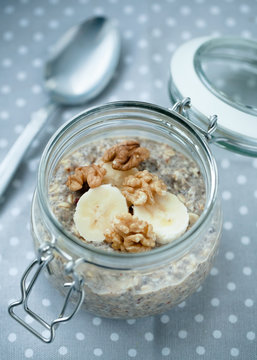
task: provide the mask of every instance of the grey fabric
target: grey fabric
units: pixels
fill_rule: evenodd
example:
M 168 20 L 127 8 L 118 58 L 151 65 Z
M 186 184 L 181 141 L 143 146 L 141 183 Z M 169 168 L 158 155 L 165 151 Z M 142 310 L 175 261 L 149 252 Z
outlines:
M 1 161 L 33 113 L 49 100 L 43 89 L 43 65 L 49 46 L 71 25 L 94 14 L 105 14 L 116 19 L 121 29 L 123 44 L 122 60 L 115 79 L 97 99 L 81 108 L 64 109 L 60 115 L 51 121 L 34 143 L 20 167 L 1 204 L 0 231 L 0 267 L 1 271 L 0 290 L 0 358 L 5 360 L 30 358 L 39 359 L 65 358 L 70 359 L 149 359 L 212 359 L 225 360 L 235 358 L 246 360 L 257 359 L 257 283 L 256 279 L 257 259 L 257 159 L 247 158 L 213 147 L 213 152 L 218 164 L 220 179 L 220 193 L 224 214 L 224 222 L 220 250 L 211 273 L 199 291 L 177 307 L 162 315 L 135 320 L 119 321 L 98 318 L 82 311 L 69 324 L 59 327 L 54 344 L 43 344 L 26 331 L 7 315 L 8 302 L 19 297 L 19 282 L 21 274 L 34 255 L 31 235 L 29 230 L 31 198 L 35 185 L 38 162 L 43 149 L 52 132 L 73 114 L 86 107 L 120 99 L 144 100 L 168 107 L 170 103 L 167 88 L 170 58 L 176 47 L 191 37 L 214 34 L 250 37 L 256 35 L 257 17 L 257 2 L 248 0 L 242 1 L 173 0 L 167 1 L 96 0 L 80 0 L 74 1 L 62 0 L 36 1 L 28 0 L 12 1 L 2 0 L 0 10 L 1 47 L 0 72 L 0 159 Z M 47 313 L 50 318 L 55 317 L 63 299 L 43 277 L 34 294 L 33 303 L 41 307 L 42 315 Z

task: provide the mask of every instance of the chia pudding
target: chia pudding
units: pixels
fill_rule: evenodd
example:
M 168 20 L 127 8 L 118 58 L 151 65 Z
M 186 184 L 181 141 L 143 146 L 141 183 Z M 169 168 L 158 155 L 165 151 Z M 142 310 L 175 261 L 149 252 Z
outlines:
M 136 267 L 128 270 L 104 269 L 96 265 L 84 263 L 79 266 L 78 271 L 84 278 L 84 286 L 85 294 L 84 304 L 86 310 L 103 317 L 120 318 L 128 318 L 152 315 L 163 312 L 182 301 L 199 287 L 209 272 L 219 241 L 221 227 L 220 220 L 220 210 L 216 205 L 212 215 L 201 230 L 184 250 L 160 263 L 155 261 L 152 266 L 140 268 Z M 205 207 L 206 189 L 203 177 L 196 162 L 169 145 L 152 140 L 141 138 L 137 138 L 141 146 L 150 150 L 150 156 L 137 167 L 139 171 L 146 170 L 150 173 L 158 176 L 167 186 L 167 191 L 177 196 L 187 209 L 189 216 L 188 231 L 198 220 Z M 50 206 L 54 215 L 65 230 L 90 247 L 112 254 L 118 252 L 106 241 L 96 243 L 88 241 L 81 237 L 74 223 L 74 215 L 79 198 L 89 189 L 84 186 L 80 191 L 72 192 L 66 184 L 68 175 L 73 172 L 76 167 L 97 163 L 107 149 L 118 143 L 115 137 L 93 142 L 79 148 L 72 153 L 61 159 L 50 179 L 48 193 Z M 63 283 L 68 280 L 64 273 L 64 260 L 60 255 L 56 255 L 49 267 L 55 287 L 59 288 L 63 293 Z M 158 243 L 155 248 L 149 251 L 149 255 L 154 254 L 160 247 L 164 250 L 171 245 Z M 41 239 L 48 236 L 42 225 L 41 234 Z

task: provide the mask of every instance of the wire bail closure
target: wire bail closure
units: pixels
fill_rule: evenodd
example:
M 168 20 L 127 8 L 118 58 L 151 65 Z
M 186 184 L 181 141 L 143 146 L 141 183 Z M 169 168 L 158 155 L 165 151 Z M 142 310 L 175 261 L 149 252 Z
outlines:
M 198 131 L 202 134 L 203 134 L 206 139 L 210 142 L 212 139 L 212 133 L 214 133 L 217 128 L 218 115 L 212 115 L 208 117 L 209 121 L 209 122 L 207 130 L 205 130 L 193 123 L 188 119 L 187 120 L 193 127 L 197 128 Z M 170 110 L 175 111 L 181 115 L 187 110 L 191 108 L 191 99 L 190 97 L 186 97 L 181 101 L 177 101 Z
M 83 284 L 84 280 L 82 276 L 75 272 L 76 262 L 70 261 L 65 265 L 65 274 L 72 277 L 73 281 L 65 284 L 63 286 L 69 288 L 62 308 L 58 317 L 50 323 L 48 323 L 28 307 L 28 302 L 29 296 L 34 285 L 39 275 L 43 269 L 47 267 L 54 258 L 53 250 L 60 252 L 53 243 L 43 243 L 38 250 L 38 257 L 32 261 L 32 262 L 23 273 L 20 283 L 21 293 L 21 299 L 10 304 L 8 308 L 8 311 L 11 316 L 39 339 L 46 343 L 51 343 L 54 339 L 56 330 L 60 323 L 69 321 L 78 311 L 84 299 L 85 293 L 84 294 Z M 29 314 L 34 319 L 46 329 L 49 330 L 50 334 L 48 338 L 43 336 L 41 333 L 28 324 L 19 316 L 14 311 L 14 307 L 22 306 L 25 312 Z M 73 293 L 78 294 L 78 298 L 73 311 L 70 315 L 65 316 L 65 312 L 67 308 L 70 298 Z M 27 278 L 34 268 L 36 270 L 30 281 L 26 283 Z

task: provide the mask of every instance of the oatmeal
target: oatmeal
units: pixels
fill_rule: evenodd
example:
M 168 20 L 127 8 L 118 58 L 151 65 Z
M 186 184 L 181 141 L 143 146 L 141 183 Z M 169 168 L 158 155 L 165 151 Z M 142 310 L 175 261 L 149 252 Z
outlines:
M 115 318 L 125 318 L 138 317 L 160 313 L 179 303 L 196 290 L 208 274 L 218 246 L 221 228 L 220 211 L 218 203 L 211 211 L 200 231 L 196 231 L 183 243 L 176 245 L 177 251 L 171 253 L 170 244 L 156 243 L 157 235 L 148 221 L 136 219 L 136 208 L 139 214 L 142 207 L 159 204 L 162 193 L 166 191 L 186 207 L 189 221 L 187 231 L 198 221 L 205 205 L 205 187 L 204 180 L 196 163 L 180 152 L 166 144 L 139 138 L 141 147 L 149 150 L 149 156 L 137 165 L 137 169 L 129 167 L 125 169 L 123 174 L 112 168 L 108 161 L 101 166 L 106 170 L 106 174 L 98 170 L 94 173 L 101 181 L 100 186 L 91 189 L 86 180 L 88 175 L 79 175 L 79 189 L 72 192 L 66 184 L 68 177 L 74 175 L 77 167 L 88 167 L 97 163 L 106 151 L 117 144 L 117 138 L 91 143 L 75 151 L 61 160 L 56 169 L 49 184 L 49 202 L 55 216 L 65 229 L 80 239 L 81 243 L 87 243 L 92 248 L 100 248 L 107 257 L 120 251 L 131 249 L 138 251 L 131 260 L 124 258 L 124 262 L 133 264 L 136 257 L 147 254 L 151 260 L 148 266 L 141 266 L 140 261 L 125 270 L 120 259 L 120 268 L 113 268 L 111 258 L 108 267 L 97 266 L 96 255 L 85 248 L 85 257 L 92 263 L 82 263 L 76 270 L 84 279 L 83 287 L 85 291 L 84 305 L 86 310 L 100 316 Z M 107 188 L 118 189 L 126 180 L 122 192 L 113 193 L 113 197 L 121 195 L 125 200 L 122 206 L 122 213 L 113 215 L 104 234 L 105 240 L 99 235 L 98 242 L 89 241 L 79 235 L 74 222 L 74 215 L 79 201 L 84 197 Z M 71 279 L 65 275 L 64 269 L 67 259 L 56 253 L 54 259 L 49 265 L 50 278 L 59 291 L 64 292 L 63 284 Z M 33 229 L 36 246 L 39 247 L 38 241 L 51 241 L 52 235 L 41 218 L 37 196 L 34 203 Z M 60 236 L 57 240 L 59 248 L 75 260 L 83 255 L 72 250 Z M 130 204 L 140 201 L 140 205 L 134 205 L 134 215 L 132 217 Z M 144 173 L 145 181 L 140 183 L 141 176 L 137 173 L 146 171 L 152 175 Z M 142 195 L 137 189 L 141 189 L 147 196 Z M 128 206 L 127 214 L 123 214 Z M 111 171 L 116 172 L 112 177 Z

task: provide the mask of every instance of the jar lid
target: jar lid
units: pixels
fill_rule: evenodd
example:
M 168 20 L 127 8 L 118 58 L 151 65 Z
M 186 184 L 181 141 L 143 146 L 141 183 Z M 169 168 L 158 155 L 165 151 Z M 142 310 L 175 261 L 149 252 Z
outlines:
M 233 37 L 224 37 L 218 38 L 203 37 L 194 39 L 183 44 L 175 51 L 170 64 L 170 83 L 169 88 L 171 97 L 174 102 L 189 96 L 192 102 L 192 107 L 187 116 L 196 124 L 208 124 L 208 115 L 218 114 L 218 124 L 217 129 L 213 135 L 213 142 L 234 151 L 248 155 L 257 156 L 257 50 L 257 41 Z

